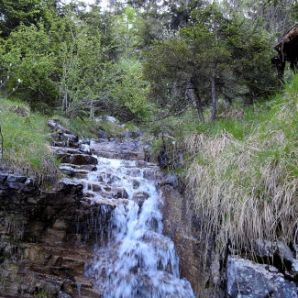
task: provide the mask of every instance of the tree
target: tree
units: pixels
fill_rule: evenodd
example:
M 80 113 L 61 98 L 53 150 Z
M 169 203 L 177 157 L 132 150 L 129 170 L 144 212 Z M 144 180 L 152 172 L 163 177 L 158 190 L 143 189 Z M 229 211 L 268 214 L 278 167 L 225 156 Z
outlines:
M 21 24 L 26 25 L 24 26 L 36 25 L 42 21 L 45 25 L 49 16 L 49 11 L 52 10 L 54 11 L 58 9 L 59 1 L 55 0 L 47 0 L 43 1 L 37 0 L 24 0 L 20 1 L 10 0 L 0 0 L 0 35 L 3 37 L 8 37 L 11 32 L 15 29 Z
M 188 27 L 184 28 L 181 32 L 189 45 L 192 52 L 192 62 L 193 66 L 192 75 L 192 80 L 194 87 L 200 91 L 200 97 L 208 97 L 208 93 L 209 93 L 211 105 L 211 120 L 215 120 L 217 112 L 217 93 L 220 91 L 219 86 L 224 86 L 225 76 L 230 73 L 227 70 L 231 62 L 230 59 L 230 52 L 223 33 L 223 29 L 228 21 L 224 17 L 218 6 L 215 3 L 206 8 L 195 10 L 192 16 L 192 22 Z
M 57 72 L 57 58 L 51 50 L 50 39 L 42 24 L 37 25 L 39 26 L 32 25 L 30 26 L 20 25 L 17 30 L 12 32 L 8 39 L 0 39 L 0 47 L 2 54 L 0 58 L 0 63 L 2 70 L 2 80 L 8 79 L 5 87 L 8 94 L 12 92 L 21 83 L 20 87 L 17 91 L 30 101 L 32 104 L 36 104 L 41 101 L 46 101 L 51 105 L 57 96 L 57 92 L 55 82 Z
M 251 103 L 260 96 L 265 96 L 274 90 L 276 82 L 271 62 L 272 53 L 270 36 L 262 27 L 262 22 L 253 23 L 244 16 L 234 15 L 226 15 L 218 4 L 211 4 L 204 8 L 194 9 L 187 26 L 181 28 L 177 37 L 156 43 L 147 54 L 146 75 L 153 87 L 152 94 L 161 107 L 170 106 L 176 109 L 192 102 L 196 107 L 199 118 L 203 121 L 203 108 L 211 105 L 211 120 L 216 119 L 217 109 L 217 97 L 230 102 L 235 98 L 241 98 L 247 103 Z

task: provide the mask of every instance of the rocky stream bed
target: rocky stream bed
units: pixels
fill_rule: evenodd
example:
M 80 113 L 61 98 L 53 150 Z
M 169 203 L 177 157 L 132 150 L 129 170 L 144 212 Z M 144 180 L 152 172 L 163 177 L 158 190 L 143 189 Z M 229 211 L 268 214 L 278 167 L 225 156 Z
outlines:
M 208 257 L 207 268 L 202 267 L 202 242 L 197 231 L 199 220 L 194 214 L 191 200 L 183 198 L 178 189 L 178 182 L 175 176 L 162 173 L 157 165 L 148 161 L 144 145 L 139 139 L 128 136 L 123 140 L 109 139 L 101 134 L 97 140 L 82 140 L 57 122 L 53 120 L 48 122 L 52 132 L 52 150 L 62 163 L 58 166 L 63 176 L 56 185 L 49 190 L 41 190 L 32 178 L 23 176 L 1 169 L 0 174 L 0 298 L 30 298 L 34 297 L 81 298 L 105 297 L 110 298 L 158 298 L 227 297 L 264 298 L 268 297 L 283 298 L 298 297 L 297 290 L 298 263 L 292 250 L 283 244 L 260 241 L 257 248 L 262 264 L 231 255 L 227 256 L 225 264 L 211 248 Z

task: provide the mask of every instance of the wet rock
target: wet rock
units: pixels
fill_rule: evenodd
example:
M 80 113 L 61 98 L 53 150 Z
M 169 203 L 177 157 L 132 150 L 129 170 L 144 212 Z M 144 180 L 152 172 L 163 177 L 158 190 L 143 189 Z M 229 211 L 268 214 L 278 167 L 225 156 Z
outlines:
M 214 284 L 213 276 L 219 276 L 215 272 L 211 274 L 210 270 L 211 264 L 208 262 L 209 267 L 202 271 L 202 266 L 206 259 L 206 255 L 201 251 L 204 251 L 204 242 L 207 239 L 202 239 L 202 237 L 197 226 L 193 229 L 192 229 L 194 218 L 193 208 L 190 201 L 183 198 L 181 194 L 169 184 L 166 184 L 160 187 L 160 191 L 162 195 L 164 203 L 163 207 L 164 225 L 164 232 L 174 241 L 177 253 L 179 257 L 180 270 L 182 277 L 183 277 L 190 281 L 194 290 L 198 295 L 198 297 L 212 297 L 221 298 L 225 297 L 223 293 L 221 293 L 220 284 Z M 215 259 L 213 253 L 209 258 Z
M 279 272 L 275 267 L 269 265 L 265 265 L 254 263 L 248 260 L 230 256 L 228 259 L 227 272 L 227 292 L 230 298 L 236 298 L 240 297 L 247 298 L 265 298 L 269 297 L 276 298 L 297 298 L 298 296 L 297 288 L 294 282 L 286 280 L 284 275 Z
M 88 186 L 88 190 L 92 190 L 94 192 L 100 192 L 101 190 L 101 186 L 97 184 L 89 184 Z
M 12 175 L 8 175 L 6 181 L 9 184 L 13 185 L 13 183 L 17 183 L 24 184 L 28 178 L 24 176 L 18 176 Z
M 144 160 L 144 154 L 143 149 L 141 143 L 140 143 L 136 141 L 127 141 L 123 142 L 117 141 L 111 141 L 109 142 L 106 141 L 102 142 L 91 142 L 90 148 L 92 153 L 102 157 L 116 159 L 139 160 Z
M 61 163 L 60 166 L 62 169 L 65 168 L 71 168 L 72 170 L 81 171 L 89 171 L 87 172 L 95 171 L 97 169 L 96 165 L 77 165 L 66 163 Z
M 56 145 L 60 144 L 60 146 L 73 147 L 78 147 L 78 143 L 79 139 L 78 136 L 72 134 L 68 134 L 57 132 L 56 133 L 52 133 L 51 138 L 52 136 L 53 141 L 52 145 Z
M 68 163 L 76 165 L 95 165 L 98 163 L 97 159 L 93 156 L 85 154 L 60 154 L 62 155 L 58 155 L 58 156 L 62 163 Z
M 104 187 L 104 190 L 100 192 L 100 194 L 103 198 L 112 199 L 128 199 L 129 196 L 126 190 L 122 188 L 118 188 Z
M 60 291 L 59 290 L 58 297 L 59 298 L 72 298 L 72 296 L 64 292 Z
M 136 193 L 135 193 L 133 197 L 133 201 L 135 201 L 141 208 L 143 204 L 149 197 L 149 194 L 145 192 L 138 192 Z
M 162 174 L 158 168 L 148 168 L 150 169 L 145 169 L 143 172 L 143 177 L 146 179 L 153 180 L 157 180 L 158 182 L 161 178 L 162 180 Z
M 126 171 L 126 173 L 128 176 L 135 177 L 141 177 L 141 170 L 137 168 L 128 168 Z
M 4 173 L 0 174 L 0 190 L 7 190 L 5 191 L 13 190 L 20 191 L 28 193 L 33 192 L 36 188 L 33 179 L 23 176 L 22 176 Z
M 140 186 L 140 182 L 137 180 L 133 180 L 133 189 L 138 189 Z
M 70 177 L 82 178 L 87 176 L 90 170 L 86 170 L 78 168 L 74 168 L 73 166 L 65 165 L 60 165 L 59 168 L 61 172 Z
M 90 204 L 83 205 L 82 185 L 71 179 L 63 179 L 56 187 L 47 192 L 41 192 L 35 187 L 29 194 L 23 186 L 32 185 L 33 180 L 24 176 L 1 173 L 0 189 L 5 187 L 5 191 L 0 193 L 0 263 L 0 297 L 25 297 L 30 298 L 42 296 L 52 297 L 79 297 L 78 286 L 75 281 L 81 281 L 81 297 L 100 297 L 100 292 L 94 289 L 91 282 L 84 277 L 85 266 L 91 259 L 95 241 L 99 243 L 105 243 L 108 238 L 111 216 L 114 205 L 104 203 L 95 206 Z
M 59 155 L 70 154 L 81 154 L 81 151 L 80 150 L 76 148 L 65 147 L 61 146 L 63 147 L 52 147 L 52 149 L 53 153 L 59 156 Z
M 67 228 L 67 226 L 64 220 L 60 219 L 57 219 L 54 224 L 53 227 L 54 229 L 61 230 L 66 230 Z
M 169 158 L 165 147 L 164 145 L 163 147 L 160 151 L 158 155 L 158 165 L 163 169 L 167 168 L 170 164 Z
M 62 191 L 66 193 L 70 193 L 81 194 L 83 189 L 83 185 L 81 183 L 68 178 L 64 178 L 60 180 L 58 184 L 59 191 Z
M 8 175 L 7 173 L 0 173 L 0 182 L 1 184 L 5 183 L 6 179 L 7 179 Z
M 78 144 L 79 140 L 78 136 L 73 134 L 56 120 L 48 120 L 48 125 L 53 132 L 51 136 L 52 136 L 53 141 L 53 145 L 57 145 L 71 147 L 78 147 Z
M 90 145 L 86 144 L 80 144 L 79 149 L 82 153 L 89 154 L 90 156 L 91 152 Z
M 112 189 L 111 193 L 112 197 L 112 198 L 119 199 L 128 199 L 129 196 L 126 190 L 122 188 L 118 188 L 116 189 Z

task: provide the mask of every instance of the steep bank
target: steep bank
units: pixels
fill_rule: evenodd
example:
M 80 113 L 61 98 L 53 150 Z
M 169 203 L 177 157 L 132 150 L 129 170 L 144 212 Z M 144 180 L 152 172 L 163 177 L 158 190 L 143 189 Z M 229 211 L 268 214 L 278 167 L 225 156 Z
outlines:
M 297 120 L 298 76 L 286 86 L 285 91 L 269 102 L 254 107 L 254 112 L 247 108 L 239 119 L 223 119 L 211 124 L 197 126 L 197 132 L 184 140 L 184 149 L 188 154 L 185 167 L 187 173 L 185 181 L 184 199 L 174 199 L 178 195 L 169 195 L 166 211 L 167 231 L 176 241 L 176 245 L 182 261 L 181 268 L 185 268 L 186 276 L 203 297 L 220 297 L 227 294 L 233 297 L 240 295 L 247 297 L 266 297 L 270 295 L 274 297 L 297 297 L 297 219 L 298 203 L 297 196 L 298 182 L 297 178 L 298 158 L 297 145 L 298 125 Z

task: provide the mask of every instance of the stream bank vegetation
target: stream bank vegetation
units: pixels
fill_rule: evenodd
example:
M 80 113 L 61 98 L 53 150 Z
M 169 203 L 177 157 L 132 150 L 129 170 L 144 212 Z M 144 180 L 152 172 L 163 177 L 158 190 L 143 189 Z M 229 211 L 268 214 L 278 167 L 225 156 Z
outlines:
M 270 101 L 256 107 L 259 111 L 253 113 L 248 109 L 244 111 L 244 115 L 241 120 L 219 121 L 215 129 L 190 135 L 185 138 L 185 144 L 187 151 L 192 158 L 186 171 L 189 195 L 193 196 L 196 212 L 202 219 L 202 233 L 210 235 L 215 235 L 217 247 L 222 253 L 229 241 L 236 249 L 254 252 L 254 244 L 257 239 L 266 239 L 272 241 L 279 240 L 289 244 L 297 243 L 298 180 L 298 74 L 287 86 L 283 94 L 277 95 Z
M 48 142 L 47 118 L 38 113 L 31 112 L 30 107 L 26 103 L 18 101 L 0 98 L 0 111 L 1 127 L 3 134 L 3 156 L 1 166 L 6 166 L 20 173 L 24 173 L 28 175 L 36 175 L 37 173 L 41 176 L 47 176 L 45 175 L 55 176 L 57 172 L 55 164 L 55 160 L 51 153 Z

